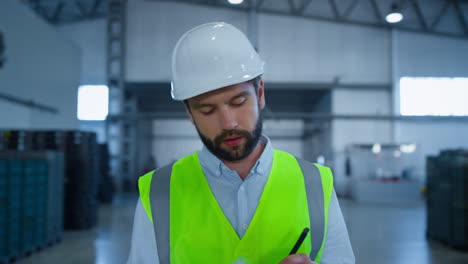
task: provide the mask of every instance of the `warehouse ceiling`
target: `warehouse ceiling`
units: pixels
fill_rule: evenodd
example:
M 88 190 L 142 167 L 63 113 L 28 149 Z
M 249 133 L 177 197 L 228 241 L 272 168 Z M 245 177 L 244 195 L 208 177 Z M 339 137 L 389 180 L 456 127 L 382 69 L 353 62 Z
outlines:
M 181 2 L 247 11 L 255 11 L 260 13 L 298 17 L 308 19 L 348 24 L 385 28 L 389 29 L 393 27 L 404 30 L 468 38 L 468 0 L 345 0 L 245 0 L 241 5 L 235 5 L 229 4 L 227 0 L 148 0 L 146 1 L 171 2 Z M 385 16 L 391 11 L 392 5 L 402 13 L 404 17 L 403 21 L 397 24 L 391 25 L 385 21 Z
M 237 10 L 247 12 L 252 11 L 260 13 L 299 17 L 308 19 L 383 28 L 396 28 L 403 30 L 421 32 L 432 34 L 468 38 L 468 0 L 332 0 L 246 0 L 240 5 L 229 4 L 227 0 L 145 0 L 149 2 L 175 2 Z M 108 0 L 19 0 L 24 2 L 51 23 L 64 23 L 106 17 Z M 404 16 L 403 22 L 391 25 L 385 21 L 385 17 L 393 6 L 399 9 Z
M 110 0 L 17 0 L 26 4 L 47 21 L 53 24 L 67 23 L 100 18 L 105 18 L 107 14 L 107 2 Z

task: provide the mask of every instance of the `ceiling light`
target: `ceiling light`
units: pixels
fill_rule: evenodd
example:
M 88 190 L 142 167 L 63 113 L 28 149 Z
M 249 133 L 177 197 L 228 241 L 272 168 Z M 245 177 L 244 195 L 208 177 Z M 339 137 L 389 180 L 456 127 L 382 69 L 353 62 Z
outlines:
M 229 3 L 235 5 L 237 5 L 243 3 L 243 0 L 228 0 Z
M 389 23 L 396 23 L 400 22 L 403 18 L 403 15 L 401 13 L 395 12 L 396 13 L 391 13 L 386 16 L 386 21 Z
M 386 21 L 389 23 L 399 23 L 401 20 L 402 22 L 403 16 L 401 12 L 400 13 L 400 8 L 396 5 L 398 4 L 393 3 L 390 9 L 391 9 L 390 13 L 386 16 Z

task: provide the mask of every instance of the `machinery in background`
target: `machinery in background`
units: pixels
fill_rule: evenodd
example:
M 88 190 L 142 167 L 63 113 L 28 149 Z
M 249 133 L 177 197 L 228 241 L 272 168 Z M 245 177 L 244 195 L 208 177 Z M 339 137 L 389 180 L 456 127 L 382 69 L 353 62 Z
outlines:
M 348 184 L 348 191 L 351 198 L 358 201 L 373 202 L 407 202 L 422 201 L 421 190 L 423 183 L 422 176 L 416 174 L 414 164 L 416 164 L 417 150 L 416 144 L 352 144 L 346 148 L 345 172 L 349 179 Z

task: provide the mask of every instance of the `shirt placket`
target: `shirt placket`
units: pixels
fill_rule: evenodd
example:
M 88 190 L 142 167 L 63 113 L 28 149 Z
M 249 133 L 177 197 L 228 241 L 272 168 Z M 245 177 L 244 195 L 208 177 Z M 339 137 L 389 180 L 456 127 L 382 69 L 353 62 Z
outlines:
M 245 233 L 249 226 L 251 219 L 250 219 L 248 195 L 248 187 L 252 180 L 253 175 L 254 177 L 254 173 L 255 172 L 251 171 L 245 181 L 243 181 L 239 187 L 237 195 L 238 205 L 238 220 L 239 228 L 238 228 L 240 236 L 242 237 Z

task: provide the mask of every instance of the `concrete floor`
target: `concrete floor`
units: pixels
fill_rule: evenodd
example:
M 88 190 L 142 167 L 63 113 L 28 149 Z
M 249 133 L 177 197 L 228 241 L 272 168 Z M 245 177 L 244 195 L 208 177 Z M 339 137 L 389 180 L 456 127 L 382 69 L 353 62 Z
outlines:
M 347 226 L 357 263 L 360 264 L 402 264 L 406 263 L 411 264 L 468 264 L 468 252 L 457 251 L 437 242 L 426 240 L 426 210 L 424 202 L 418 203 L 393 205 L 385 204 L 362 204 L 348 200 L 340 199 L 340 203 Z
M 413 204 L 386 205 L 372 204 L 359 204 L 353 201 L 340 199 L 341 206 L 343 211 L 358 264 L 449 264 L 468 264 L 468 252 L 456 251 L 435 242 L 428 242 L 425 238 L 425 207 L 423 203 Z M 122 195 L 117 197 L 113 205 L 101 206 L 99 215 L 100 223 L 98 227 L 92 230 L 77 232 L 65 232 L 63 242 L 33 255 L 18 262 L 20 264 L 81 264 L 85 263 L 106 264 L 114 264 L 125 263 L 128 255 L 135 203 L 137 199 L 137 195 Z

